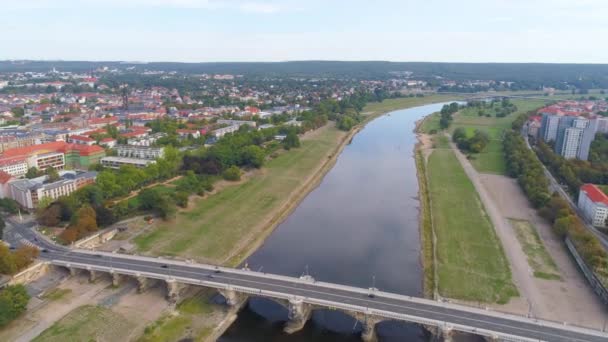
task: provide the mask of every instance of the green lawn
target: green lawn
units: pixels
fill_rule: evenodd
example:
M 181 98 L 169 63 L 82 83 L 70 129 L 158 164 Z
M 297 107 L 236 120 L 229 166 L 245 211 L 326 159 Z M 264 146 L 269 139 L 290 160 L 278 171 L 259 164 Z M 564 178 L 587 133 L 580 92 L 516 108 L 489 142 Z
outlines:
M 431 134 L 432 134 L 433 131 L 436 132 L 440 130 L 440 113 L 436 112 L 424 118 L 424 119 L 420 125 L 418 131 L 422 133 Z
M 509 221 L 516 234 L 518 240 L 523 250 L 527 257 L 529 265 L 533 269 L 535 277 L 546 279 L 561 279 L 557 266 L 546 250 L 543 243 L 540 238 L 536 229 L 529 221 L 523 220 L 510 219 Z
M 327 127 L 318 132 L 318 136 L 302 142 L 301 147 L 282 154 L 267 163 L 262 172 L 243 183 L 228 187 L 206 199 L 199 200 L 194 208 L 187 212 L 180 212 L 174 220 L 160 224 L 155 230 L 139 236 L 135 240 L 139 251 L 159 255 L 176 255 L 184 257 L 197 258 L 220 263 L 238 245 L 254 226 L 261 224 L 272 218 L 270 214 L 280 208 L 288 197 L 300 186 L 302 181 L 336 148 L 338 140 L 346 134 L 332 127 Z
M 440 149 L 432 152 L 427 166 L 434 228 L 437 236 L 436 252 L 437 256 L 438 289 L 441 296 L 465 300 L 494 303 L 507 303 L 510 297 L 517 296 L 517 291 L 511 280 L 511 273 L 500 242 L 483 208 L 473 185 L 466 175 L 452 150 Z
M 134 324 L 118 313 L 113 312 L 109 309 L 97 306 L 87 305 L 73 310 L 39 335 L 32 341 L 37 342 L 51 342 L 55 341 L 59 342 L 72 341 L 77 342 L 84 341 L 119 341 L 129 334 Z
M 376 114 L 384 113 L 396 110 L 436 103 L 461 100 L 464 97 L 457 95 L 434 94 L 432 95 L 427 95 L 423 97 L 410 97 L 387 99 L 379 103 L 376 102 L 367 104 L 362 111 L 363 113 Z
M 450 128 L 450 132 L 459 127 L 464 128 L 469 136 L 473 135 L 475 130 L 479 130 L 487 133 L 491 140 L 489 145 L 480 153 L 473 156 L 472 163 L 475 168 L 480 172 L 506 175 L 506 164 L 502 147 L 502 136 L 504 131 L 511 128 L 511 123 L 521 114 L 544 106 L 546 102 L 544 100 L 528 99 L 514 99 L 510 101 L 517 106 L 517 111 L 503 118 L 498 118 L 494 116 L 495 112 L 491 110 L 485 110 L 493 117 L 478 116 L 478 108 L 467 108 L 462 110 L 456 115 Z

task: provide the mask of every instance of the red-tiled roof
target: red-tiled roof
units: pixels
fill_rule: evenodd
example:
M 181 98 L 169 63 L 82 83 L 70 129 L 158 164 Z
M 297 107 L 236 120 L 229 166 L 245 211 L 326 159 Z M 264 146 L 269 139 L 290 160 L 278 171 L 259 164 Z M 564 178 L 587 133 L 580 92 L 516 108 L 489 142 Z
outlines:
M 581 188 L 581 190 L 585 192 L 590 199 L 595 203 L 602 203 L 608 206 L 608 196 L 602 192 L 603 191 L 596 186 L 597 185 L 591 184 L 584 184 Z
M 2 157 L 28 156 L 41 153 L 57 151 L 63 149 L 67 143 L 63 141 L 57 141 L 41 144 L 28 146 L 24 147 L 20 147 L 9 149 L 3 152 Z
M 8 157 L 0 158 L 0 166 L 12 165 L 13 164 L 25 162 L 26 156 L 17 156 L 15 157 Z
M 94 145 L 88 146 L 90 145 L 72 144 L 66 144 L 66 146 L 62 152 L 66 153 L 76 151 L 82 156 L 88 156 L 94 154 L 103 153 L 105 152 L 104 148 L 100 147 L 101 146 Z
M 104 138 L 99 141 L 101 142 L 109 142 L 116 141 L 116 139 L 109 137 L 108 138 Z
M 6 184 L 12 177 L 12 176 L 4 171 L 0 170 L 0 184 Z

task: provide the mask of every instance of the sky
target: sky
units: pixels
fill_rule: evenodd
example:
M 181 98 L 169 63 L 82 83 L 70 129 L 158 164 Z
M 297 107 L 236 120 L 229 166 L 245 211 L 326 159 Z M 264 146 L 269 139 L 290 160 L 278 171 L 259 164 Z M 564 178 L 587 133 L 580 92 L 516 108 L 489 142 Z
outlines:
M 608 0 L 258 0 L 0 0 L 0 59 L 154 61 L 199 62 L 234 61 L 343 60 L 432 61 L 441 62 L 535 62 L 558 63 L 608 63 Z

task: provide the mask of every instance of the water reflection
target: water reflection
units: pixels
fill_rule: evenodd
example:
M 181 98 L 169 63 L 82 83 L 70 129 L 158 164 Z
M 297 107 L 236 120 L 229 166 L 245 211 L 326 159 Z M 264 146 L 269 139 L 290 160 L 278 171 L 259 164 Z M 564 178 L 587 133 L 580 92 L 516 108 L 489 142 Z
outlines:
M 416 296 L 422 296 L 422 272 L 420 264 L 420 242 L 418 222 L 418 188 L 413 151 L 416 140 L 413 130 L 417 119 L 441 109 L 442 104 L 435 104 L 395 112 L 374 120 L 353 139 L 340 156 L 335 166 L 326 176 L 322 182 L 275 231 L 264 244 L 248 261 L 252 269 L 298 277 L 307 271 L 318 280 L 369 288 L 375 275 L 376 286 L 382 290 Z M 249 310 L 244 310 L 220 341 L 361 341 L 357 334 L 361 328 L 351 316 L 326 310 L 316 311 L 303 330 L 292 335 L 282 334 L 281 307 L 264 300 L 250 300 Z M 415 325 L 390 321 L 378 325 L 378 334 L 382 341 L 428 341 L 423 330 Z

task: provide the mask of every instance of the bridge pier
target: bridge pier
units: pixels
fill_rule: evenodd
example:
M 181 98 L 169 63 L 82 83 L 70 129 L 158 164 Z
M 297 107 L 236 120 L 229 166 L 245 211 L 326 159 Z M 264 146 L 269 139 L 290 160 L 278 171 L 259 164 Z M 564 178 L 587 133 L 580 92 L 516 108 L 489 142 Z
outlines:
M 89 275 L 89 282 L 94 283 L 97 278 L 97 271 L 90 269 L 88 269 Z
M 138 293 L 142 293 L 146 291 L 148 286 L 148 279 L 142 276 L 137 276 L 136 278 L 138 285 Z
M 111 273 L 112 277 L 112 286 L 117 287 L 120 285 L 121 277 L 121 275 L 115 272 L 113 272 Z
M 306 323 L 310 318 L 312 311 L 310 305 L 305 303 L 300 299 L 290 299 L 288 303 L 288 321 L 284 328 L 284 332 L 290 334 L 298 331 L 302 329 Z
M 74 277 L 74 276 L 78 275 L 78 269 L 73 267 L 68 267 L 68 268 L 70 275 L 70 276 Z
M 166 280 L 167 292 L 167 300 L 172 303 L 177 303 L 179 299 L 179 295 L 182 288 L 183 288 L 183 284 L 179 283 L 172 279 L 170 280 Z
M 370 317 L 366 317 L 364 321 L 362 321 L 363 330 L 361 334 L 361 339 L 365 342 L 376 342 L 378 341 L 378 337 L 376 331 L 376 325 L 378 322 L 378 320 Z
M 237 293 L 237 292 L 232 289 L 228 288 L 230 289 L 225 289 L 219 290 L 219 293 L 225 298 L 226 302 L 227 305 L 232 307 L 240 305 L 241 303 L 245 301 L 246 297 L 245 295 Z
M 453 331 L 451 327 L 446 325 L 447 326 L 431 326 L 423 325 L 424 328 L 431 333 L 431 341 L 436 342 L 453 342 Z

